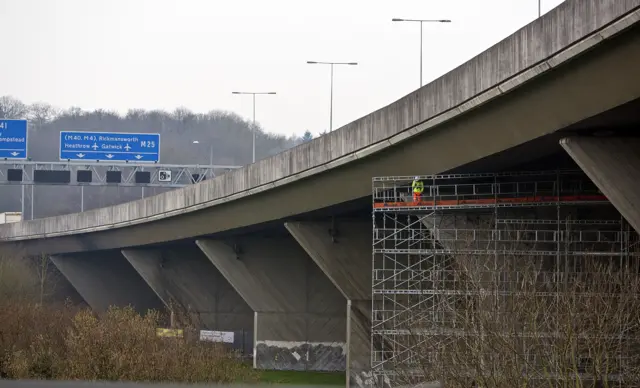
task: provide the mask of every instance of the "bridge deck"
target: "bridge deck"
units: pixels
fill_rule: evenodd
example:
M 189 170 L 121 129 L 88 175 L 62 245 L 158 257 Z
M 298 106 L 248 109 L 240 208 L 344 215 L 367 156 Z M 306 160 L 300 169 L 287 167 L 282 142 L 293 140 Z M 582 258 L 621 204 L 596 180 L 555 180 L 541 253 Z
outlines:
M 389 105 L 326 135 L 281 153 L 201 183 L 140 200 L 79 213 L 0 225 L 0 245 L 4 254 L 34 254 L 109 249 L 144 245 L 196 237 L 264 223 L 328 207 L 371 195 L 368 183 L 373 175 L 412 175 L 440 173 L 554 133 L 567 125 L 601 113 L 637 97 L 640 84 L 631 76 L 640 59 L 635 48 L 640 0 L 568 0 L 553 10 L 442 77 Z M 496 204 L 471 204 L 465 206 L 488 207 Z M 317 187 L 326 187 L 322 195 L 318 195 Z M 456 120 L 462 115 L 468 115 L 466 120 Z

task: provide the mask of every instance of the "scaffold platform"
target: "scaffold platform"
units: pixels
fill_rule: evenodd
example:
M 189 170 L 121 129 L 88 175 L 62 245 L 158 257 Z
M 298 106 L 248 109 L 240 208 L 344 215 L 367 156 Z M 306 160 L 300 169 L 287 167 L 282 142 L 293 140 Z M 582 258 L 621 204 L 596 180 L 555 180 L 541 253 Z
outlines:
M 425 200 L 404 202 L 378 202 L 373 205 L 374 209 L 395 208 L 418 208 L 428 210 L 434 209 L 440 207 L 451 209 L 458 207 L 482 207 L 505 206 L 527 206 L 554 205 L 558 203 L 579 205 L 586 202 L 607 203 L 608 199 L 603 195 L 569 195 L 567 196 L 533 196 L 487 199 L 464 199 L 442 200 Z
M 501 263 L 539 260 L 542 280 L 551 283 L 578 275 L 581 260 L 597 260 L 606 257 L 621 261 L 639 258 L 640 238 L 602 193 L 581 170 L 558 170 L 493 173 L 425 175 L 416 177 L 424 184 L 420 200 L 413 200 L 411 185 L 416 176 L 397 176 L 372 178 L 372 305 L 371 364 L 374 376 L 385 381 L 396 376 L 399 369 L 421 368 L 415 361 L 424 355 L 423 343 L 428 336 L 443 336 L 443 332 L 455 328 L 455 322 L 447 321 L 457 298 L 478 293 L 456 289 L 460 284 L 452 267 L 460 257 L 477 258 L 479 262 L 488 259 Z M 504 278 L 498 297 L 512 295 L 512 281 L 519 279 L 517 265 L 512 265 L 511 272 L 500 272 Z M 427 327 L 416 337 L 415 327 L 409 327 L 419 317 Z M 540 296 L 554 296 L 553 292 L 541 292 Z

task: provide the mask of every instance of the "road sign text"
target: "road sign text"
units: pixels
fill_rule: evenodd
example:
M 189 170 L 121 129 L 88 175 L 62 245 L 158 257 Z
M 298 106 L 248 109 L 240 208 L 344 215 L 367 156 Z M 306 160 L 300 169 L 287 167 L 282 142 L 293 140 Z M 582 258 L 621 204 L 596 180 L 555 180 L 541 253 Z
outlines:
M 60 134 L 60 160 L 89 160 L 112 161 L 160 162 L 160 135 L 148 133 L 114 133 L 96 132 L 62 131 Z
M 18 120 L 0 119 L 0 158 L 7 159 L 27 159 L 27 139 L 28 135 L 27 124 L 27 120 Z

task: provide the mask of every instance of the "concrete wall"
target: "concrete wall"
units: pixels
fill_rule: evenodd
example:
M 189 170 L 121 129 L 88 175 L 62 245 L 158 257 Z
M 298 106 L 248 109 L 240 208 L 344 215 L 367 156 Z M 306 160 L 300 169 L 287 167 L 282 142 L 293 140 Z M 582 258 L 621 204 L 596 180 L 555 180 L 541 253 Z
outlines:
M 345 370 L 346 348 L 346 303 L 344 298 L 292 238 L 287 236 L 275 238 L 245 237 L 231 243 L 213 240 L 198 240 L 197 244 L 216 267 L 256 313 L 255 318 L 255 344 L 254 366 L 263 369 L 306 370 Z
M 640 139 L 634 138 L 605 138 L 572 137 L 562 139 L 561 145 L 589 177 L 633 227 L 640 234 L 640 188 L 638 183 L 640 179 Z
M 178 314 L 187 313 L 192 323 L 199 327 L 211 330 L 252 332 L 254 317 L 253 311 L 200 250 L 194 244 L 175 247 L 166 247 L 155 249 L 131 249 L 122 251 L 124 256 L 169 309 L 174 309 Z
M 371 373 L 370 335 L 371 329 L 372 249 L 372 222 L 350 221 L 339 220 L 335 222 L 289 222 L 284 225 L 294 238 L 348 301 L 347 312 L 347 386 L 362 387 L 370 385 Z
M 130 305 L 141 313 L 146 313 L 150 309 L 164 311 L 163 304 L 145 282 L 118 251 L 111 251 L 107 252 L 93 252 L 82 254 L 51 256 L 51 260 L 93 310 L 100 313 L 104 312 L 111 306 L 124 307 Z
M 161 219 L 216 205 L 292 182 L 310 175 L 317 174 L 373 154 L 418 134 L 428 131 L 515 88 L 590 48 L 616 32 L 637 22 L 638 18 L 630 18 L 614 29 L 603 31 L 602 27 L 640 7 L 640 0 L 567 0 L 560 6 L 449 73 L 416 91 L 389 105 L 324 136 L 274 156 L 200 184 L 133 202 L 76 214 L 10 224 L 0 226 L 0 239 L 11 240 L 30 239 L 102 230 Z M 556 53 L 599 30 L 598 37 L 585 40 L 581 45 L 573 46 L 560 56 Z

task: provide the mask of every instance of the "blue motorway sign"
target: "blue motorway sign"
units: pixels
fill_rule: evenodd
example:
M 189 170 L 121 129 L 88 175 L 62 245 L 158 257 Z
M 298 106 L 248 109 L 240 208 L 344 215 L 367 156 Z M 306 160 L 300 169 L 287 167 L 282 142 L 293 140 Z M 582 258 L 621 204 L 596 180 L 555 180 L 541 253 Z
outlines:
M 77 161 L 84 160 L 117 161 L 152 162 L 159 162 L 160 156 L 160 134 L 142 133 L 109 132 L 61 131 L 59 156 L 61 160 L 70 160 Z
M 27 120 L 20 120 L 0 119 L 0 158 L 13 159 L 27 159 Z

